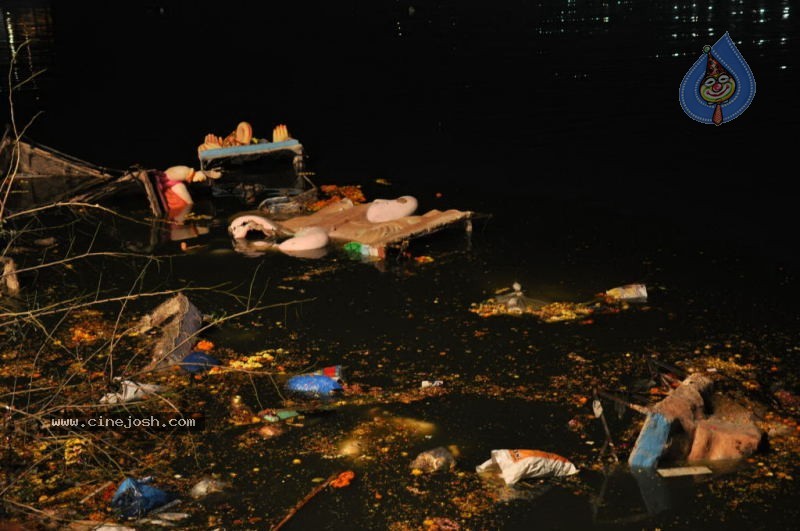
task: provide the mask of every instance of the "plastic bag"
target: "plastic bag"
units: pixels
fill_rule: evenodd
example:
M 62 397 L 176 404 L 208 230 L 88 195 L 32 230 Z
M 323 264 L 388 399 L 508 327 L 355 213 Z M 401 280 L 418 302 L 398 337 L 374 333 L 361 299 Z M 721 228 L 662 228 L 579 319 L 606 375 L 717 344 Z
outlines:
M 420 453 L 410 465 L 411 470 L 416 469 L 428 473 L 451 470 L 455 465 L 455 459 L 453 455 L 447 448 L 442 447 L 438 447 L 431 450 Z
M 512 485 L 525 478 L 553 476 L 552 477 L 568 476 L 578 473 L 578 469 L 567 459 L 556 454 L 535 450 L 518 449 L 510 450 L 492 450 L 491 458 L 476 468 L 476 472 L 486 472 L 498 468 L 501 476 L 507 485 Z
M 199 350 L 196 350 L 184 357 L 180 364 L 182 369 L 190 373 L 197 373 L 208 370 L 213 366 L 217 366 L 222 365 L 220 361 L 204 352 Z
M 338 381 L 327 376 L 312 374 L 305 374 L 292 377 L 286 384 L 286 390 L 294 393 L 311 397 L 328 397 L 333 395 L 334 393 L 343 391 L 342 387 Z
M 144 384 L 128 380 L 124 380 L 120 382 L 120 392 L 114 393 L 109 393 L 100 398 L 100 403 L 105 404 L 113 404 L 124 403 L 146 399 L 153 394 L 157 393 L 163 389 L 163 386 L 152 384 Z
M 153 510 L 166 504 L 176 498 L 173 494 L 163 491 L 148 484 L 151 480 L 150 476 L 139 480 L 127 478 L 120 484 L 111 501 L 111 507 L 119 510 L 120 514 L 124 517 L 141 517 Z
M 203 478 L 190 489 L 190 496 L 195 499 L 200 499 L 212 493 L 221 492 L 228 487 L 227 483 L 212 477 L 207 478 Z
M 605 296 L 616 301 L 639 302 L 646 302 L 648 297 L 646 285 L 642 284 L 630 284 L 609 289 L 605 292 Z

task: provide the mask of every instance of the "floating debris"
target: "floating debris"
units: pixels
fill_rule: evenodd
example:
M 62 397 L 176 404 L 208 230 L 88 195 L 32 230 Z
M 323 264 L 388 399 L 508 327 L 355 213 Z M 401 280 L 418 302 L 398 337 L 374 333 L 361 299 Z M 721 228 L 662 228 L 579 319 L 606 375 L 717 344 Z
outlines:
M 202 323 L 202 314 L 183 293 L 179 293 L 155 308 L 152 312 L 141 319 L 137 332 L 142 334 L 156 327 L 160 328 L 161 334 L 152 351 L 151 367 L 160 367 L 177 364 L 190 353 L 192 343 L 190 339 L 197 333 Z
M 190 490 L 190 496 L 195 499 L 200 499 L 212 493 L 221 492 L 229 486 L 228 483 L 212 477 L 204 478 L 197 482 Z
M 421 453 L 414 459 L 410 465 L 411 470 L 419 470 L 425 473 L 444 472 L 452 470 L 455 466 L 455 457 L 448 448 L 439 447 Z
M 111 501 L 111 507 L 117 510 L 124 517 L 141 517 L 175 499 L 174 495 L 150 485 L 152 477 L 147 477 L 140 480 L 130 478 L 126 478 L 119 486 Z
M 320 185 L 320 191 L 328 197 L 319 200 L 309 205 L 309 210 L 316 211 L 321 209 L 326 206 L 333 204 L 343 199 L 348 199 L 356 204 L 366 202 L 366 198 L 363 193 L 360 185 L 345 185 L 341 186 L 335 185 Z
M 605 291 L 604 295 L 608 298 L 614 301 L 643 302 L 646 302 L 648 297 L 647 289 L 644 284 L 631 284 L 613 288 Z
M 573 475 L 578 473 L 578 469 L 567 459 L 557 454 L 535 450 L 492 450 L 490 459 L 475 468 L 478 473 L 491 472 L 498 472 L 507 485 L 513 485 L 522 479 L 529 478 L 552 476 L 556 477 Z
M 712 470 L 704 466 L 690 466 L 686 467 L 679 467 L 663 469 L 658 469 L 657 472 L 662 477 L 680 477 L 690 475 L 698 475 L 711 474 Z
M 546 323 L 566 322 L 584 320 L 585 324 L 589 322 L 588 318 L 597 313 L 616 313 L 629 308 L 629 302 L 643 302 L 646 298 L 646 288 L 641 283 L 612 289 L 586 302 L 547 302 L 527 297 L 523 294 L 520 284 L 515 282 L 510 293 L 506 293 L 490 298 L 483 302 L 474 304 L 470 307 L 470 311 L 482 317 L 487 317 L 499 315 L 532 315 Z
M 105 395 L 100 399 L 100 403 L 105 404 L 118 404 L 127 403 L 135 401 L 144 400 L 163 390 L 163 386 L 154 384 L 144 384 L 128 380 L 124 380 L 120 382 L 120 391 L 115 393 L 109 393 Z

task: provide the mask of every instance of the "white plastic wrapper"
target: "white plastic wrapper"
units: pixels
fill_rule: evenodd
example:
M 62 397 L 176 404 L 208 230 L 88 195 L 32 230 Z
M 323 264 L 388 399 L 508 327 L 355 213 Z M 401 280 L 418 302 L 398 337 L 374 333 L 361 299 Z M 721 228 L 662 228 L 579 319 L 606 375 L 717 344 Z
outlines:
M 638 302 L 646 302 L 648 295 L 646 286 L 643 284 L 630 284 L 609 289 L 605 293 L 606 296 L 619 301 Z
M 556 454 L 536 450 L 518 449 L 510 450 L 505 449 L 501 450 L 492 450 L 491 458 L 476 468 L 477 472 L 490 472 L 496 468 L 507 485 L 512 485 L 525 478 L 542 477 L 555 477 L 568 476 L 578 473 L 578 469 L 567 459 Z
M 115 393 L 109 393 L 105 395 L 100 399 L 100 403 L 105 404 L 115 404 L 124 403 L 146 399 L 153 394 L 157 393 L 163 389 L 162 386 L 154 384 L 143 384 L 128 380 L 121 381 L 121 392 Z

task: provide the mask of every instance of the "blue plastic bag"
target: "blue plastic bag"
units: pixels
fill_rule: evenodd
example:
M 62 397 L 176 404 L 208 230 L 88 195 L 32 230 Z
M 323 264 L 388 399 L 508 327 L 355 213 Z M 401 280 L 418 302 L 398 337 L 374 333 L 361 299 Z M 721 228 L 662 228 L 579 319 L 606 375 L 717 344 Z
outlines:
M 220 361 L 201 351 L 193 351 L 182 359 L 180 366 L 186 371 L 192 373 L 197 373 L 209 370 L 213 366 L 217 366 L 222 365 Z
M 120 484 L 111 501 L 111 507 L 118 510 L 121 516 L 129 518 L 137 517 L 141 517 L 153 510 L 175 499 L 175 495 L 148 485 L 151 480 L 150 476 L 140 480 L 136 480 L 131 478 L 127 478 Z
M 335 393 L 343 390 L 339 382 L 327 376 L 314 374 L 305 374 L 292 377 L 285 386 L 288 391 L 303 395 L 310 397 L 330 397 Z

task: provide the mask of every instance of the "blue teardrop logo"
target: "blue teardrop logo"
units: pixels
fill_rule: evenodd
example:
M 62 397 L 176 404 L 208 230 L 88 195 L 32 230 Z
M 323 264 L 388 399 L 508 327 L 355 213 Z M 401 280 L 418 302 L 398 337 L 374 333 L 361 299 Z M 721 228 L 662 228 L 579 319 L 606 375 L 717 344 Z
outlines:
M 679 91 L 679 100 L 682 108 L 689 117 L 701 123 L 718 125 L 729 122 L 742 114 L 752 102 L 756 91 L 756 85 L 753 73 L 727 32 L 713 45 L 703 47 L 703 53 L 692 66 L 682 80 Z

